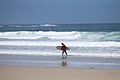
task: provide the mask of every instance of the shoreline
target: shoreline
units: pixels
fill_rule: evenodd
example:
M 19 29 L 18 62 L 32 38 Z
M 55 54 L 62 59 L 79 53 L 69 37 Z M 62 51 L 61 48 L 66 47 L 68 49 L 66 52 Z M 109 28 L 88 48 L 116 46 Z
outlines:
M 63 67 L 70 68 L 75 68 L 90 69 L 94 69 L 109 70 L 120 70 L 120 58 L 108 58 L 94 57 L 90 57 L 74 56 L 66 56 L 68 57 L 64 56 L 42 56 L 38 55 L 40 56 L 25 55 L 19 56 L 21 55 L 0 55 L 0 66 L 11 66 L 15 67 L 13 66 L 22 67 L 36 67 L 36 68 L 38 67 L 43 68 L 41 67 L 50 68 L 54 68 L 59 67 L 57 68 L 61 67 L 59 68 Z
M 0 66 L 0 80 L 81 80 L 79 79 L 84 80 L 120 80 L 120 70 L 104 70 L 88 69 L 68 68 L 64 67 L 58 68 L 43 68 L 45 67 L 41 68 L 37 67 L 38 68 L 32 67 L 17 67 L 13 66 L 15 67 L 7 66 Z

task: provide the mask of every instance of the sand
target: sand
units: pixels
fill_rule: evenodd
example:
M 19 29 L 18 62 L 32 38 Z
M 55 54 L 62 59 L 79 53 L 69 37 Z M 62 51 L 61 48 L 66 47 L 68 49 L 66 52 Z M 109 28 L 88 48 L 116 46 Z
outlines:
M 120 70 L 104 70 L 88 69 L 84 69 L 68 68 L 63 67 L 59 68 L 40 68 L 36 67 L 38 68 L 34 67 L 16 67 L 0 66 L 0 80 L 120 80 Z

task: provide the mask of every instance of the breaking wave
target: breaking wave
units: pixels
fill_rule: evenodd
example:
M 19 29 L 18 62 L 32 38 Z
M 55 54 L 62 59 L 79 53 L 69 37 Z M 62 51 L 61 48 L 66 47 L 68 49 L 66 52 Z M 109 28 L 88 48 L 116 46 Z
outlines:
M 56 26 L 58 25 L 52 24 L 42 24 L 39 26 Z
M 101 57 L 99 56 L 106 57 L 120 57 L 120 33 L 119 31 L 115 32 L 81 32 L 77 31 L 65 32 L 45 31 L 16 31 L 12 32 L 0 32 L 0 54 L 15 54 L 20 55 L 18 54 L 27 55 L 61 55 L 61 51 L 56 49 L 56 46 L 60 46 L 62 42 L 66 44 L 70 49 L 71 50 L 68 50 L 69 55 L 73 55 L 88 56 L 96 56 Z
M 38 31 L 39 32 L 35 31 L 37 32 L 33 31 L 19 31 L 17 32 L 0 32 L 0 36 L 1 40 L 4 39 L 18 39 L 23 40 L 21 39 L 26 40 L 24 39 L 31 40 L 72 40 L 76 41 L 89 42 L 96 42 L 103 41 L 101 42 L 106 41 L 110 41 L 119 42 L 120 40 L 120 32 L 79 32 L 75 31 L 67 32 L 60 32 L 48 31 L 50 32 Z

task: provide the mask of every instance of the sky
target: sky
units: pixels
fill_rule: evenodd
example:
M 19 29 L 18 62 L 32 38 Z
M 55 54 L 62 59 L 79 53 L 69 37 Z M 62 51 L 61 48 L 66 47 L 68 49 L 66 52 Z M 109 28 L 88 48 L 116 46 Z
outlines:
M 120 0 L 0 0 L 0 24 L 32 24 L 49 23 L 120 23 Z

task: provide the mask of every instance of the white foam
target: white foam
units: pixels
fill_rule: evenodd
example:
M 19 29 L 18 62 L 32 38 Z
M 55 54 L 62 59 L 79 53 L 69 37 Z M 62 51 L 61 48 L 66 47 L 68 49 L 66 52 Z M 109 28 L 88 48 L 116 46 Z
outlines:
M 44 39 L 48 40 L 52 39 L 50 40 L 73 40 L 77 41 L 75 40 L 79 41 L 88 42 L 92 41 L 93 42 L 108 41 L 120 41 L 120 32 L 78 32 L 74 31 L 70 32 L 56 32 L 52 31 L 46 32 L 40 31 L 36 32 L 24 31 L 21 31 L 17 32 L 0 32 L 0 38 L 7 39 L 35 39 L 33 40 L 37 39 L 46 40 Z
M 45 51 L 47 52 L 37 51 L 30 51 L 32 50 L 28 51 L 24 50 L 25 51 L 17 50 L 3 50 L 5 51 L 0 51 L 0 54 L 6 54 L 19 55 L 61 55 L 58 53 L 49 52 Z
M 67 41 L 0 41 L 0 45 L 10 45 L 23 46 L 56 46 L 61 45 L 62 42 L 66 44 L 67 46 L 71 47 L 75 46 L 73 47 L 120 47 L 120 42 L 81 42 Z
M 0 54 L 18 54 L 35 55 L 61 55 L 61 51 L 60 51 L 55 48 L 56 46 L 60 46 L 62 42 L 66 44 L 66 46 L 70 47 L 70 50 L 68 51 L 69 55 L 73 55 L 88 56 L 109 56 L 120 57 L 120 52 L 119 48 L 120 46 L 120 42 L 116 42 L 113 40 L 120 40 L 120 35 L 119 37 L 120 32 L 78 32 L 74 31 L 70 32 L 52 32 L 54 31 L 46 32 L 40 31 L 36 32 L 24 31 L 20 31 L 18 32 L 0 32 Z M 107 41 L 104 41 L 105 40 Z M 114 50 L 111 50 L 112 49 Z
M 45 32 L 41 31 L 37 32 L 31 32 L 24 31 L 20 32 L 10 32 L 0 33 L 0 38 L 14 39 L 37 39 L 45 37 L 48 37 L 50 39 L 74 39 L 74 36 L 71 34 L 74 34 L 74 32 Z
M 58 25 L 50 24 L 42 24 L 39 26 L 56 26 Z
M 57 50 L 52 52 L 50 51 L 40 51 L 26 50 L 4 50 L 2 51 L 1 49 L 0 54 L 6 54 L 19 55 L 61 55 L 62 54 L 61 51 L 57 51 Z M 67 51 L 69 55 L 74 56 L 80 56 L 93 57 L 113 57 L 120 58 L 120 54 L 118 53 L 110 54 L 112 53 L 101 53 L 103 52 L 99 53 L 95 53 L 91 52 L 87 53 L 75 52 Z

